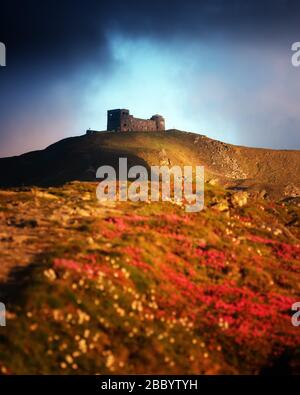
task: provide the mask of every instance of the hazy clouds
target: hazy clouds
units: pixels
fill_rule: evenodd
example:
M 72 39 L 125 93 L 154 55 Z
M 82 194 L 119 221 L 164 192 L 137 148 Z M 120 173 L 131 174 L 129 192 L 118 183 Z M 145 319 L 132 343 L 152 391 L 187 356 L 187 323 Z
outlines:
M 300 97 L 300 68 L 294 68 L 291 63 L 291 43 L 300 40 L 298 29 L 299 7 L 295 1 L 264 1 L 247 3 L 243 1 L 163 1 L 122 1 L 108 2 L 90 1 L 84 7 L 80 1 L 51 1 L 46 4 L 30 0 L 26 2 L 11 1 L 0 16 L 0 40 L 7 45 L 7 68 L 0 68 L 0 110 L 1 156 L 15 154 L 34 149 L 42 148 L 58 139 L 84 132 L 86 128 L 106 129 L 106 109 L 117 107 L 127 107 L 138 117 L 148 117 L 159 111 L 166 117 L 167 127 L 174 127 L 206 134 L 212 137 L 238 144 L 300 149 L 300 115 L 298 109 Z

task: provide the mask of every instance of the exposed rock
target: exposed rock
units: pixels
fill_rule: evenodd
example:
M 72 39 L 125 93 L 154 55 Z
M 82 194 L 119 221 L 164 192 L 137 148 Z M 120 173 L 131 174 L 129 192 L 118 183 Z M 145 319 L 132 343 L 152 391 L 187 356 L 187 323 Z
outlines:
M 240 192 L 235 193 L 232 195 L 231 196 L 231 202 L 233 206 L 238 207 L 236 206 L 242 207 L 246 205 L 248 201 L 248 193 L 244 191 L 240 191 Z
M 58 197 L 50 193 L 37 190 L 33 189 L 32 192 L 34 196 L 41 198 L 57 200 L 58 198 Z
M 9 217 L 7 220 L 7 225 L 10 226 L 14 226 L 20 228 L 26 228 L 24 227 L 34 228 L 38 226 L 38 223 L 36 219 L 26 219 L 20 218 L 22 219 L 17 219 L 14 217 Z
M 263 190 L 259 192 L 258 197 L 259 198 L 263 199 L 267 198 L 268 194 L 266 190 L 263 189 Z
M 208 179 L 207 183 L 214 186 L 218 184 L 219 180 L 217 178 L 213 178 L 209 180 Z
M 229 210 L 229 206 L 227 201 L 225 200 L 223 200 L 219 202 L 212 207 L 214 208 L 221 212 L 224 212 Z
M 162 166 L 167 166 L 171 165 L 171 162 L 167 155 L 167 154 L 165 150 L 166 149 L 161 149 L 163 150 L 159 151 L 159 164 Z
M 47 277 L 50 281 L 54 281 L 57 277 L 55 271 L 51 268 L 44 270 L 44 274 L 46 278 Z
M 285 187 L 284 191 L 284 195 L 290 197 L 295 197 L 300 196 L 300 188 L 296 186 L 293 184 L 289 184 Z

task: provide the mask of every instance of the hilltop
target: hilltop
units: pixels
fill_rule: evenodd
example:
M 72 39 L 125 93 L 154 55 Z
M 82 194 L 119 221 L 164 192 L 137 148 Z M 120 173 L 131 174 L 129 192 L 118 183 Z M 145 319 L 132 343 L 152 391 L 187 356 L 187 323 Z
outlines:
M 0 273 L 0 300 L 6 304 L 7 327 L 1 327 L 0 358 L 0 374 L 62 374 L 66 373 L 93 374 L 125 373 L 132 374 L 276 374 L 300 372 L 299 359 L 300 344 L 299 329 L 291 324 L 292 305 L 300 300 L 300 199 L 298 195 L 300 151 L 279 151 L 232 146 L 197 134 L 176 131 L 161 133 L 100 133 L 64 139 L 43 150 L 0 160 Z M 128 165 L 205 165 L 205 208 L 200 212 L 186 213 L 184 203 L 171 199 L 165 202 L 97 201 L 95 173 L 99 165 L 112 165 L 117 168 L 119 156 L 128 157 Z
M 43 150 L 31 152 L 18 156 L 0 159 L 0 186 L 38 185 L 43 186 L 60 185 L 66 182 L 75 180 L 84 181 L 95 181 L 96 169 L 102 165 L 112 165 L 117 168 L 119 156 L 127 157 L 129 166 L 141 164 L 147 167 L 154 165 L 205 165 L 206 180 L 215 179 L 224 186 L 263 192 L 275 197 L 290 196 L 297 196 L 300 191 L 300 151 L 262 149 L 237 146 L 214 140 L 202 135 L 174 130 L 169 130 L 165 132 L 128 132 L 124 133 L 102 132 L 94 134 L 68 138 L 51 145 Z

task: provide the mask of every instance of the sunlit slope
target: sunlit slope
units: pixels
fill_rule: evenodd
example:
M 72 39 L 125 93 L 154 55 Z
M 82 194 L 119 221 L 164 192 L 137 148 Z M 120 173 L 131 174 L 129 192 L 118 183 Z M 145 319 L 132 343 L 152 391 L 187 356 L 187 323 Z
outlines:
M 206 136 L 174 130 L 163 132 L 133 132 L 123 133 L 101 132 L 94 134 L 64 139 L 50 146 L 44 150 L 32 152 L 15 157 L 0 159 L 0 186 L 37 185 L 54 185 L 74 180 L 89 181 L 94 181 L 97 168 L 102 165 L 111 165 L 117 168 L 119 157 L 127 157 L 129 166 L 139 164 L 148 167 L 152 165 L 205 165 L 206 179 L 215 178 L 227 185 L 256 190 L 265 190 L 272 195 L 294 195 L 299 192 L 300 182 L 300 151 L 260 149 L 235 146 L 207 138 Z
M 264 373 L 283 374 L 300 372 L 299 357 L 300 344 L 299 329 L 291 324 L 292 305 L 300 299 L 300 236 L 299 219 L 300 209 L 297 198 L 278 202 L 258 197 L 243 198 L 244 192 L 227 191 L 218 186 L 205 185 L 205 210 L 188 214 L 178 202 L 118 202 L 100 203 L 95 196 L 96 183 L 72 182 L 61 187 L 0 190 L 0 300 L 5 301 L 7 312 L 7 326 L 1 329 L 0 356 L 0 374 L 62 374 L 124 374 L 252 374 Z

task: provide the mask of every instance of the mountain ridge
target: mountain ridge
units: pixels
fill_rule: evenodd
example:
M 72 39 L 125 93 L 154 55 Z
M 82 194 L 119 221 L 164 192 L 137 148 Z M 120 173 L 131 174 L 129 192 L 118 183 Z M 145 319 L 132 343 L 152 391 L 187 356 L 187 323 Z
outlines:
M 128 166 L 137 165 L 143 165 L 147 168 L 153 165 L 193 165 L 204 165 L 207 181 L 214 179 L 226 187 L 241 189 L 257 192 L 263 191 L 275 197 L 296 196 L 300 195 L 300 150 L 277 150 L 265 148 L 255 148 L 234 145 L 215 140 L 203 135 L 171 129 L 164 132 L 131 132 L 123 133 L 101 132 L 93 134 L 66 138 L 50 145 L 46 149 L 25 153 L 18 156 L 0 158 L 0 187 L 28 186 L 33 185 L 44 186 L 59 185 L 71 181 L 96 181 L 95 174 L 98 167 L 102 165 L 111 165 L 117 168 L 119 157 L 128 157 Z

